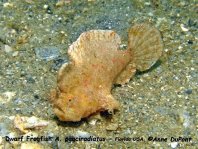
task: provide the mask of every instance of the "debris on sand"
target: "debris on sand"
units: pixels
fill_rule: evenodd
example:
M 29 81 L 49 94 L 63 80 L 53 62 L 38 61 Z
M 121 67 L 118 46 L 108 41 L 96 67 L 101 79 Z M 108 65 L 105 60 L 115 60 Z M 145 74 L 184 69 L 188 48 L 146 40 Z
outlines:
M 22 117 L 18 115 L 16 115 L 14 119 L 14 124 L 15 128 L 18 128 L 21 132 L 26 133 L 28 133 L 28 129 L 38 129 L 44 127 L 46 127 L 49 123 L 49 122 L 42 120 L 41 120 L 38 118 L 34 116 L 30 117 Z

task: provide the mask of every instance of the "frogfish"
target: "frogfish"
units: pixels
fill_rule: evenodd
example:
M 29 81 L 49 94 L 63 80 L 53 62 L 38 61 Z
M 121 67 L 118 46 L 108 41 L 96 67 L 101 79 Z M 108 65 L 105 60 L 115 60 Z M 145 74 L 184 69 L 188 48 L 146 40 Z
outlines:
M 112 86 L 114 84 L 124 84 L 130 81 L 136 72 L 136 70 L 143 71 L 147 70 L 156 63 L 162 54 L 163 48 L 163 43 L 159 30 L 149 24 L 143 23 L 141 24 L 136 24 L 129 29 L 128 36 L 128 44 L 125 50 L 120 50 L 121 39 L 115 31 L 111 30 L 92 30 L 82 33 L 79 37 L 68 49 L 68 54 L 70 62 L 62 65 L 58 72 L 57 79 L 57 88 L 50 91 L 50 100 L 53 106 L 53 109 L 60 121 L 78 121 L 91 115 L 103 111 L 112 111 L 119 108 L 120 104 L 111 94 Z

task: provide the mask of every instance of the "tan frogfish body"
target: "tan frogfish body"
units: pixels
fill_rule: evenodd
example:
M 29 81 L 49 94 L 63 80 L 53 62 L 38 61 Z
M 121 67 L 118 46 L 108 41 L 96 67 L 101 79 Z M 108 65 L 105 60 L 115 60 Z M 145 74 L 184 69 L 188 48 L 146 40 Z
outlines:
M 128 46 L 127 50 L 119 50 L 121 40 L 118 34 L 111 30 L 92 30 L 82 33 L 78 39 L 69 47 L 68 52 L 70 59 L 70 63 L 63 64 L 58 73 L 57 88 L 51 91 L 51 100 L 55 113 L 61 121 L 78 121 L 94 113 L 107 110 L 112 111 L 119 108 L 119 103 L 111 94 L 111 89 L 113 84 L 123 84 L 127 83 L 137 70 L 144 71 L 148 69 L 158 60 L 162 53 L 163 45 L 160 33 L 157 29 L 147 24 L 136 24 L 129 30 L 128 39 Z

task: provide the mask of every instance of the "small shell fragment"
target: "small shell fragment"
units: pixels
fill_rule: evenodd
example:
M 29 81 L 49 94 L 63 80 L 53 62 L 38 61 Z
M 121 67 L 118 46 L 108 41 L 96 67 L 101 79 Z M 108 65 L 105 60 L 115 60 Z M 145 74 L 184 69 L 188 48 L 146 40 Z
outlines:
M 118 123 L 112 123 L 106 127 L 106 130 L 110 131 L 114 131 L 118 129 L 119 126 Z
M 14 7 L 14 4 L 12 3 L 7 2 L 3 4 L 3 7 L 7 8 L 10 7 L 10 8 Z
M 9 102 L 15 97 L 16 93 L 14 92 L 7 91 L 1 94 L 0 95 L 0 103 L 8 103 Z
M 16 115 L 14 119 L 14 124 L 15 128 L 18 128 L 21 132 L 26 133 L 28 133 L 28 129 L 37 129 L 42 127 L 46 127 L 49 123 L 49 122 L 42 120 L 41 120 L 34 116 L 30 117 L 21 117 L 18 115 Z
M 21 148 L 19 149 L 44 149 L 44 147 L 39 144 L 27 142 L 28 143 L 23 143 L 21 144 Z
M 190 30 L 183 25 L 185 24 L 181 24 L 180 26 L 182 30 L 182 31 L 186 32 Z

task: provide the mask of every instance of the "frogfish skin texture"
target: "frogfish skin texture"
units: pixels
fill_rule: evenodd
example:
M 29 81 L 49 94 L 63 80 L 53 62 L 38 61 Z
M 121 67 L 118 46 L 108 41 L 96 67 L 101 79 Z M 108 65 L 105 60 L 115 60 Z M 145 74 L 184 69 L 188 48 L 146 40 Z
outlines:
M 111 89 L 113 84 L 123 84 L 127 83 L 137 70 L 144 71 L 148 69 L 158 60 L 162 53 L 163 45 L 160 33 L 157 29 L 147 24 L 137 24 L 130 28 L 128 35 L 128 46 L 127 50 L 119 50 L 119 45 L 121 44 L 121 40 L 118 34 L 111 30 L 92 30 L 82 33 L 79 37 L 68 49 L 68 54 L 70 58 L 70 62 L 62 65 L 58 73 L 57 84 L 57 88 L 51 91 L 51 101 L 55 113 L 61 121 L 78 121 L 94 113 L 107 110 L 112 111 L 119 108 L 119 103 L 111 94 Z

